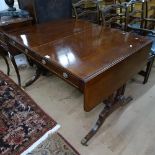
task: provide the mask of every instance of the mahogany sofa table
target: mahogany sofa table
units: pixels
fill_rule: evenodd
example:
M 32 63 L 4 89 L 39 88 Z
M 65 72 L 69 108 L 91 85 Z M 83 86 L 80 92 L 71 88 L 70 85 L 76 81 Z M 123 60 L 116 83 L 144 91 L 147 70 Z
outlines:
M 125 86 L 126 82 L 132 78 L 136 74 L 146 65 L 148 56 L 152 41 L 146 38 L 130 33 L 126 33 L 119 30 L 102 27 L 85 21 L 71 19 L 62 21 L 52 22 L 37 25 L 33 25 L 6 32 L 5 35 L 10 51 L 17 51 L 24 53 L 33 60 L 41 65 L 67 82 L 80 90 L 84 95 L 84 110 L 88 112 L 102 102 L 106 105 L 100 115 L 95 128 L 91 130 L 89 134 L 82 140 L 82 144 L 86 145 L 89 139 L 95 134 L 109 114 L 110 114 L 117 108 L 121 106 L 124 102 L 128 102 L 131 98 L 125 98 L 124 96 Z

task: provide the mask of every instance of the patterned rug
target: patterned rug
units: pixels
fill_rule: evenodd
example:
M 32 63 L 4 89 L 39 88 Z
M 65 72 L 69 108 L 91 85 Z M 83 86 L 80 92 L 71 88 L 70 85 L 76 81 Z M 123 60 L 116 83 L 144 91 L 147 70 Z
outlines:
M 79 153 L 64 139 L 59 133 L 55 133 L 55 134 L 50 136 L 35 149 L 30 153 L 26 154 L 29 155 L 79 155 Z
M 11 80 L 8 76 L 4 74 L 0 71 L 0 155 L 17 155 L 21 153 L 37 142 L 42 139 L 43 141 L 45 135 L 50 134 L 56 130 L 56 122 L 43 111 L 25 92 Z

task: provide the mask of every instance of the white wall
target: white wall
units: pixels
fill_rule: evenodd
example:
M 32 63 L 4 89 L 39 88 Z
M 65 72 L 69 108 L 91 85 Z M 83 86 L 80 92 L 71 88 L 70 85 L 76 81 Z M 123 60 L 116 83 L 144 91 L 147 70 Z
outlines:
M 4 0 L 0 0 L 0 11 L 4 10 L 8 8 L 8 6 L 6 5 Z
M 4 0 L 0 0 L 0 11 L 8 9 L 8 7 L 5 2 Z M 18 4 L 17 0 L 15 0 L 14 7 L 18 8 Z
M 13 1 L 15 2 L 14 5 L 14 7 L 19 8 L 18 3 L 18 1 L 17 0 Z

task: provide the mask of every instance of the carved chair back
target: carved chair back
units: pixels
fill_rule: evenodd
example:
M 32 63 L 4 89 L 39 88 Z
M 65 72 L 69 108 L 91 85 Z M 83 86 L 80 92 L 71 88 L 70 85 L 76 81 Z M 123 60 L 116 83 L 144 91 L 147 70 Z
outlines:
M 118 27 L 122 29 L 125 29 L 123 28 L 127 26 L 124 26 L 126 22 L 125 23 L 126 14 L 124 14 L 128 11 L 125 10 L 127 9 L 126 5 L 117 3 L 115 4 L 113 4 L 108 6 L 104 8 L 101 8 L 100 11 L 102 22 L 101 21 L 102 25 L 102 26 L 107 27 L 107 26 L 110 27 Z M 124 13 L 123 13 L 119 11 L 122 10 L 124 9 Z
M 99 19 L 99 4 L 97 0 L 81 0 L 76 3 L 72 3 L 74 14 L 75 18 L 78 19 L 82 19 L 90 21 L 96 23 L 98 23 Z
M 149 76 L 150 75 L 154 60 L 155 60 L 155 19 L 154 17 L 155 7 L 152 7 L 152 5 L 149 9 L 149 3 L 151 3 L 147 0 L 143 1 L 143 0 L 141 2 L 140 15 L 139 17 L 135 17 L 134 14 L 137 12 L 133 12 L 127 17 L 130 18 L 126 21 L 128 21 L 127 27 L 128 25 L 128 30 L 134 31 L 135 32 L 141 35 L 143 35 L 149 37 L 153 42 L 151 50 L 150 48 L 150 53 L 148 58 L 148 62 L 146 66 L 146 70 L 144 72 L 144 70 L 139 73 L 143 76 L 144 76 L 144 79 L 143 84 L 147 83 Z M 153 14 L 150 15 L 149 13 L 153 8 Z M 134 8 L 133 11 L 135 10 Z

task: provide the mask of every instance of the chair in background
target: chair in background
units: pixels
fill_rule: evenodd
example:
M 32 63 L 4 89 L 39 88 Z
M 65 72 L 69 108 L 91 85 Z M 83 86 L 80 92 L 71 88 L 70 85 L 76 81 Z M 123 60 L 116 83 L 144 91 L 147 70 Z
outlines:
M 107 7 L 101 8 L 100 9 L 101 22 L 102 26 L 108 27 L 106 26 L 122 29 L 122 30 L 126 29 L 127 25 L 126 24 L 126 16 L 128 15 L 126 15 L 128 7 L 127 7 L 125 3 L 115 3 L 117 4 L 108 5 Z M 124 13 L 121 12 L 120 14 L 120 10 L 124 10 Z
M 105 27 L 113 27 L 114 23 L 115 25 L 118 19 L 117 9 L 116 5 L 110 5 L 103 8 L 100 8 L 101 21 L 101 25 Z
M 146 27 L 150 29 L 155 29 L 155 2 L 151 1 L 145 1 L 144 6 L 146 9 L 145 15 L 144 18 L 144 25 L 145 23 L 144 27 Z
M 90 0 L 84 1 L 86 0 L 81 0 L 75 3 L 73 2 L 72 4 L 73 8 L 73 12 L 76 19 L 83 19 L 91 22 L 98 23 L 99 21 L 99 5 L 97 0 Z
M 151 49 L 150 52 L 148 59 L 147 66 L 146 65 L 146 69 L 144 72 L 144 70 L 139 73 L 140 75 L 144 76 L 144 79 L 143 84 L 146 84 L 148 81 L 151 71 L 155 58 L 155 34 L 151 35 L 153 36 L 149 35 L 148 35 L 150 39 L 154 40 L 153 41 L 153 44 Z
M 100 10 L 102 7 L 102 9 L 110 5 L 116 4 L 117 2 L 117 0 L 100 0 L 102 1 L 98 1 Z
M 23 9 L 29 11 L 30 15 L 34 18 L 34 22 L 37 23 L 42 23 L 50 21 L 61 20 L 59 19 L 71 18 L 72 16 L 72 0 L 18 0 L 19 5 L 20 9 Z
M 144 76 L 143 84 L 147 83 L 149 76 L 150 75 L 153 64 L 155 57 L 155 31 L 154 26 L 155 28 L 155 23 L 154 14 L 153 14 L 149 14 L 149 11 L 153 11 L 151 10 L 154 9 L 153 12 L 154 13 L 155 10 L 155 7 L 151 7 L 149 10 L 149 2 L 147 0 L 145 1 L 142 0 L 140 3 L 141 3 L 141 9 L 140 7 L 141 13 L 140 17 L 134 17 L 134 13 L 133 12 L 132 16 L 128 16 L 128 28 L 129 32 L 130 30 L 135 32 L 139 34 L 140 35 L 146 36 L 153 40 L 153 44 L 151 49 L 150 52 L 148 59 L 147 66 L 146 64 L 146 69 L 140 72 L 139 74 L 143 76 Z M 152 17 L 154 18 L 151 18 Z

